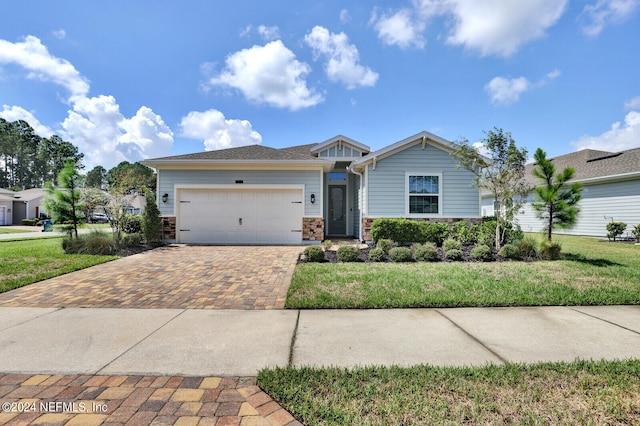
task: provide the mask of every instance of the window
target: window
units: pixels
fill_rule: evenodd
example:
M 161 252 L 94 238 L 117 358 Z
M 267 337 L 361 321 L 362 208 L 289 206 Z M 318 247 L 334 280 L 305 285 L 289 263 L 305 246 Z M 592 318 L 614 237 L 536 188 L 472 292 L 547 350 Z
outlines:
M 441 174 L 429 174 L 407 173 L 407 202 L 406 211 L 408 215 L 441 215 Z
M 346 172 L 330 172 L 329 175 L 329 180 L 332 181 L 346 181 Z

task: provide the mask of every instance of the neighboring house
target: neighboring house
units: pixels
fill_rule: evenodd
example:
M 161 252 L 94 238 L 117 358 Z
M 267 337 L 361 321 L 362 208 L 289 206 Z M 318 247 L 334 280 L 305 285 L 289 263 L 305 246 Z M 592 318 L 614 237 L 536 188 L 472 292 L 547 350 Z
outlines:
M 142 195 L 135 195 L 126 208 L 126 213 L 129 214 L 139 215 L 143 214 L 146 204 L 146 197 Z
M 40 188 L 34 188 L 16 192 L 4 189 L 0 189 L 0 226 L 5 225 L 20 225 L 23 219 L 29 219 L 38 218 L 44 211 L 42 207 L 45 193 L 44 189 Z
M 428 132 L 422 132 L 375 152 L 362 143 L 340 135 L 320 143 L 278 149 L 257 145 L 145 160 L 143 164 L 156 168 L 158 176 L 158 203 L 163 219 L 163 239 L 186 243 L 259 243 L 296 244 L 318 242 L 329 236 L 351 236 L 370 241 L 371 222 L 377 217 L 402 217 L 448 223 L 460 220 L 481 221 L 479 192 L 472 186 L 474 175 L 463 168 L 457 168 L 451 153 L 455 147 L 452 143 Z
M 602 237 L 606 236 L 606 224 L 612 221 L 628 223 L 627 231 L 624 236 L 630 235 L 632 227 L 640 223 L 640 147 L 615 153 L 588 149 L 552 158 L 558 173 L 568 167 L 576 169 L 573 181 L 581 182 L 583 190 L 579 206 L 581 210 L 576 225 L 571 229 L 564 230 L 556 229 L 555 233 L 563 234 Z M 545 230 L 543 222 L 536 217 L 530 203 L 533 199 L 532 193 L 517 219 L 519 224 L 525 232 L 537 232 Z M 492 216 L 494 211 L 493 199 L 490 195 L 483 194 L 482 205 L 483 216 Z M 541 183 L 532 174 L 534 164 L 527 164 L 525 171 L 525 178 L 533 186 Z

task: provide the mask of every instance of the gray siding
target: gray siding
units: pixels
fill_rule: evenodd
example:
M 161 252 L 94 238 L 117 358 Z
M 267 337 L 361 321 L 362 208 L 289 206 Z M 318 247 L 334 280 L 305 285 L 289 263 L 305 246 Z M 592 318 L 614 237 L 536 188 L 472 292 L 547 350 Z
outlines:
M 168 193 L 170 198 L 168 203 L 159 202 L 161 214 L 169 216 L 174 214 L 174 184 L 235 184 L 235 180 L 243 180 L 245 184 L 305 184 L 305 216 L 322 216 L 321 207 L 322 203 L 321 170 L 292 170 L 288 171 L 268 170 L 161 170 L 159 172 L 158 194 L 160 199 L 163 193 Z M 310 203 L 310 193 L 315 193 L 316 199 L 315 205 Z
M 626 234 L 631 232 L 632 227 L 640 223 L 640 180 L 631 181 L 615 182 L 583 186 L 583 197 L 579 204 L 581 211 L 578 217 L 578 221 L 574 228 L 566 230 L 557 229 L 553 232 L 561 234 L 606 237 L 606 224 L 612 220 L 618 222 L 624 222 L 628 225 Z M 544 230 L 544 223 L 537 218 L 531 204 L 525 204 L 522 213 L 518 215 L 518 222 L 524 232 L 540 232 Z
M 479 193 L 472 185 L 474 175 L 465 169 L 458 169 L 449 153 L 428 144 L 422 149 L 421 142 L 416 144 L 390 156 L 377 161 L 375 171 L 370 163 L 368 167 L 368 210 L 367 215 L 373 217 L 396 217 L 405 216 L 405 172 L 427 172 L 442 173 L 442 202 L 443 208 L 442 217 L 479 217 L 480 211 L 480 205 Z

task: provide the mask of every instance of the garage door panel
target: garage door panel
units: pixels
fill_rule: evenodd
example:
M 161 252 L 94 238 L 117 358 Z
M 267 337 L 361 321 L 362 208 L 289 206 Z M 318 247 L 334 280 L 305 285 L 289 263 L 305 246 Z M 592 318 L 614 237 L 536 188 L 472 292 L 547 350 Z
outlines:
M 256 189 L 241 190 L 199 189 L 180 191 L 179 215 L 180 241 L 186 243 L 259 244 L 280 243 L 297 244 L 302 242 L 301 234 L 303 210 L 301 190 Z

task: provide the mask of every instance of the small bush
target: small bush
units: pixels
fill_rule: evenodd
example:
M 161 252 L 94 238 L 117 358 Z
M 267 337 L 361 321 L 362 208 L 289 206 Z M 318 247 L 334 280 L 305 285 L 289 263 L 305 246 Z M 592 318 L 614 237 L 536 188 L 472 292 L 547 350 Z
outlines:
M 457 241 L 462 245 L 468 245 L 472 244 L 475 240 L 475 236 L 472 230 L 473 228 L 468 226 L 465 221 L 458 221 L 452 225 L 451 232 L 451 237 Z
M 460 242 L 451 238 L 449 238 L 443 242 L 443 247 L 445 251 L 448 251 L 453 249 L 460 250 L 461 246 Z
M 417 247 L 414 252 L 415 259 L 419 261 L 432 262 L 439 260 L 439 254 L 437 249 L 433 243 L 426 243 Z
M 534 259 L 538 257 L 537 243 L 536 240 L 530 237 L 526 237 L 517 243 L 516 247 L 518 247 L 521 258 L 526 259 Z
M 343 245 L 338 248 L 337 252 L 337 256 L 340 262 L 354 262 L 358 260 L 359 249 L 355 246 L 349 245 Z
M 393 241 L 389 239 L 381 239 L 377 241 L 376 247 L 382 249 L 385 254 L 389 254 L 390 249 L 394 247 Z
M 640 243 L 640 224 L 634 227 L 632 231 L 632 234 L 636 240 L 636 241 Z
M 413 255 L 410 249 L 406 247 L 393 247 L 389 252 L 389 258 L 394 262 L 409 262 L 413 261 Z
M 513 244 L 505 244 L 498 253 L 498 255 L 504 258 L 516 260 L 520 259 L 520 255 L 521 256 L 519 247 Z
M 446 251 L 445 252 L 445 256 L 448 260 L 457 261 L 455 260 L 460 260 L 463 258 L 463 254 L 462 250 L 458 249 L 451 249 Z
M 383 249 L 381 248 L 374 248 L 369 251 L 369 260 L 372 262 L 384 262 L 385 260 L 385 253 Z
M 449 236 L 450 230 L 449 225 L 442 223 L 435 223 L 421 222 L 422 239 L 423 240 L 419 242 L 431 242 L 437 246 L 441 246 L 445 240 Z
M 616 241 L 616 237 L 623 234 L 626 229 L 627 225 L 626 223 L 622 222 L 611 222 L 606 225 L 607 232 L 608 230 L 607 237 L 611 240 L 612 238 L 614 242 Z
M 545 260 L 559 260 L 561 257 L 561 245 L 558 243 L 550 243 L 545 240 L 541 245 L 540 251 L 539 253 L 541 258 Z
M 331 249 L 332 245 L 333 247 L 333 242 L 330 240 L 327 239 L 322 242 L 323 247 L 327 250 Z
M 493 260 L 493 251 L 489 246 L 485 245 L 476 245 L 471 251 L 471 255 L 474 259 L 482 261 L 489 261 Z
M 23 226 L 36 226 L 39 221 L 38 219 L 22 219 L 21 221 Z
M 88 235 L 83 238 L 85 246 L 85 253 L 92 255 L 111 255 L 115 253 L 115 246 L 112 239 L 110 235 L 98 232 L 95 232 Z
M 128 234 L 133 234 L 142 232 L 143 219 L 141 215 L 130 215 L 128 214 L 123 217 L 123 222 L 122 231 Z
M 142 243 L 142 238 L 140 234 L 134 233 L 136 234 L 128 234 L 122 237 L 121 241 L 121 245 L 124 247 L 137 247 L 141 245 Z
M 325 255 L 324 251 L 321 246 L 317 245 L 312 245 L 314 246 L 309 246 L 304 249 L 303 253 L 305 256 L 307 261 L 312 262 L 323 262 L 325 259 Z
M 62 247 L 65 254 L 77 254 L 81 253 L 84 249 L 84 243 L 78 238 L 65 238 L 62 242 Z

